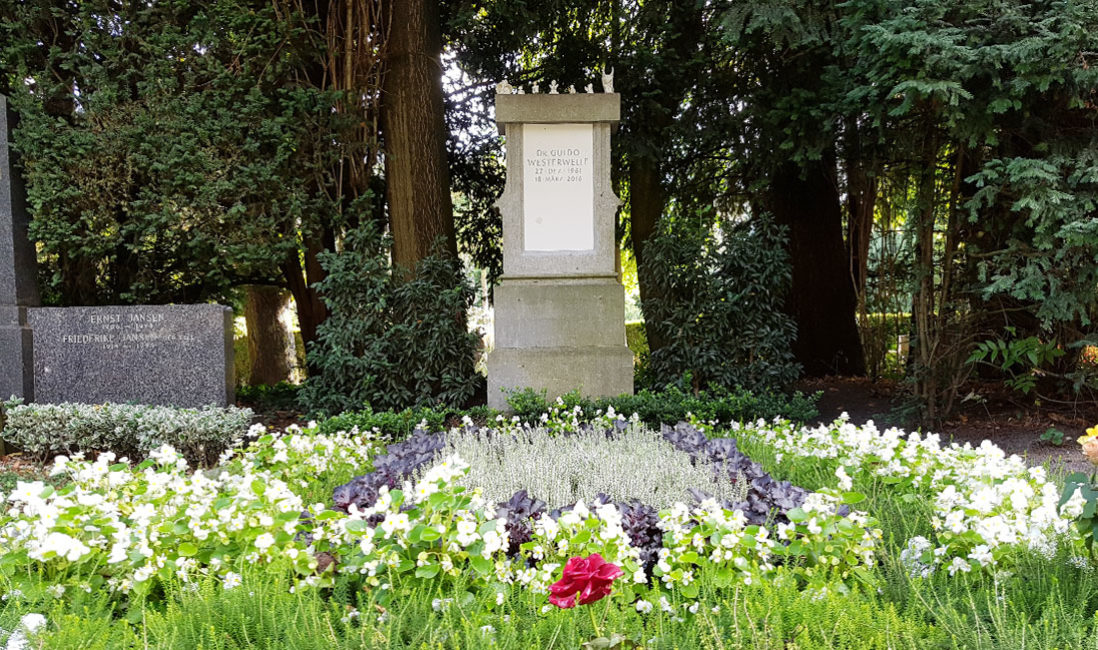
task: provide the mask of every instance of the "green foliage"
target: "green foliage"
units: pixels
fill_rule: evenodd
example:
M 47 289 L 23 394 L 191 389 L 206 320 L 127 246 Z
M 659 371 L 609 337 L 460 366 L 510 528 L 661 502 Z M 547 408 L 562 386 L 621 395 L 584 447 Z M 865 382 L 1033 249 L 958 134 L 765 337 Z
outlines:
M 1094 254 L 1098 177 L 1094 175 L 1097 141 L 1093 127 L 1093 90 L 1098 84 L 1098 70 L 1087 62 L 1098 26 L 1093 2 L 1010 3 L 982 0 L 951 4 L 927 2 L 892 5 L 859 0 L 841 5 L 837 45 L 848 65 L 836 66 L 831 73 L 849 85 L 835 106 L 855 124 L 884 181 L 877 211 L 891 223 L 912 232 L 916 252 L 908 253 L 916 297 L 915 342 L 917 380 L 929 385 L 920 397 L 929 402 L 933 393 L 952 392 L 969 369 L 962 362 L 979 342 L 1008 325 L 1018 327 L 1018 339 L 1056 340 L 1067 350 L 1093 332 L 1098 310 L 1098 259 Z M 1055 363 L 1057 373 L 1071 375 L 1078 357 L 1069 354 Z M 1027 378 L 1018 383 L 1018 364 L 1011 370 L 999 367 L 1021 391 L 1033 388 Z M 976 353 L 991 356 L 986 346 Z
M 994 366 L 1011 377 L 1004 382 L 1008 386 L 1027 395 L 1036 385 L 1035 371 L 1042 366 L 1046 366 L 1065 354 L 1054 342 L 1044 342 L 1034 335 L 1024 338 L 1019 338 L 987 340 L 977 344 L 968 359 L 969 364 L 982 362 Z M 1009 328 L 1008 334 L 1014 335 L 1014 328 Z
M 301 387 L 290 382 L 284 381 L 274 385 L 243 385 L 238 387 L 236 392 L 237 400 L 251 404 L 261 410 L 292 410 L 298 405 L 298 395 Z
M 634 322 L 626 322 L 626 344 L 634 354 L 634 366 L 642 366 L 646 364 L 649 350 L 645 329 L 645 325 L 643 321 L 636 321 Z
M 1050 427 L 1040 436 L 1040 440 L 1048 442 L 1056 446 L 1062 446 L 1064 442 L 1064 431 L 1054 427 Z
M 199 0 L 195 2 L 117 5 L 97 0 L 61 8 L 50 2 L 18 3 L 0 13 L 0 77 L 11 81 L 12 102 L 22 117 L 14 142 L 23 157 L 31 214 L 30 237 L 38 242 L 43 291 L 47 302 L 66 304 L 162 303 L 227 300 L 232 285 L 251 279 L 269 280 L 279 277 L 284 260 L 297 258 L 301 237 L 344 210 L 341 197 L 329 197 L 323 189 L 342 149 L 333 145 L 351 125 L 334 108 L 340 94 L 290 82 L 301 68 L 323 57 L 323 47 L 305 16 L 244 0 Z
M 206 407 L 199 409 L 187 409 L 158 406 L 119 404 L 22 404 L 17 401 L 4 404 L 5 423 L 0 437 L 42 462 L 57 454 L 113 452 L 118 456 L 138 461 L 163 444 L 173 445 L 192 466 L 206 466 L 217 460 L 219 454 L 247 430 L 253 416 L 250 409 Z
M 544 395 L 530 389 L 513 393 L 508 398 L 508 404 L 522 422 L 538 423 L 544 414 L 554 411 L 568 412 L 578 407 L 586 414 L 593 415 L 611 408 L 627 417 L 636 413 L 642 421 L 654 427 L 689 420 L 691 415 L 702 421 L 716 421 L 727 424 L 733 422 L 747 422 L 759 419 L 769 420 L 779 417 L 797 422 L 807 422 L 818 415 L 815 404 L 820 397 L 819 393 L 807 396 L 798 391 L 790 395 L 771 392 L 755 393 L 740 389 L 731 390 L 715 387 L 695 393 L 686 391 L 674 384 L 661 391 L 643 390 L 634 395 L 626 395 L 610 398 L 589 399 L 575 392 L 562 396 L 558 402 L 548 402 Z
M 1094 476 L 1089 476 L 1081 472 L 1075 472 L 1065 478 L 1064 487 L 1059 504 L 1062 507 L 1072 499 L 1077 491 L 1082 498 L 1083 506 L 1081 514 L 1075 520 L 1076 526 L 1092 553 L 1098 537 L 1098 487 Z
M 383 410 L 375 411 L 369 407 L 358 411 L 348 411 L 321 421 L 318 430 L 326 434 L 341 431 L 349 431 L 356 427 L 362 432 L 377 431 L 387 440 L 396 441 L 409 437 L 420 424 L 425 423 L 426 430 L 437 431 L 446 429 L 449 424 L 465 415 L 485 420 L 494 415 L 494 411 L 485 407 L 475 407 L 466 411 L 449 407 L 425 407 L 408 408 L 401 411 Z
M 650 385 L 657 388 L 671 385 L 690 372 L 695 390 L 712 385 L 728 387 L 737 386 L 762 393 L 789 388 L 799 372 L 790 348 L 796 330 L 793 321 L 782 312 L 782 302 L 791 277 L 788 255 L 784 248 L 785 231 L 763 217 L 743 224 L 729 225 L 718 236 L 706 226 L 682 220 L 668 221 L 662 231 L 650 239 L 645 247 L 646 265 L 640 270 L 652 289 L 643 306 L 650 338 L 655 331 L 668 344 L 650 354 L 644 376 Z
M 310 412 L 335 413 L 367 406 L 376 409 L 393 409 L 441 404 L 460 407 L 470 400 L 482 379 L 474 370 L 474 356 L 479 338 L 466 330 L 465 312 L 474 296 L 462 273 L 460 262 L 432 256 L 421 261 L 413 272 L 390 269 L 388 237 L 382 236 L 372 221 L 348 233 L 341 253 L 326 253 L 320 258 L 328 276 L 316 286 L 329 310 L 329 318 L 318 328 L 316 345 L 308 351 L 316 374 L 308 379 L 301 391 L 301 404 Z

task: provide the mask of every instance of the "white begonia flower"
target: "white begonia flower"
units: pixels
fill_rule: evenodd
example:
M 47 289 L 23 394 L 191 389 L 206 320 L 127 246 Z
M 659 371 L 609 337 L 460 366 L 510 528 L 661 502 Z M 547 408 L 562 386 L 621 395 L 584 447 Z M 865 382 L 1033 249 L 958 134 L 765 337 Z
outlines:
M 969 562 L 960 557 L 954 557 L 952 562 L 948 568 L 950 576 L 954 576 L 958 572 L 966 573 L 970 572 L 972 568 Z
M 653 609 L 653 605 L 648 601 L 641 599 L 636 602 L 635 607 L 636 611 L 640 613 L 650 613 Z
M 275 539 L 273 535 L 269 533 L 261 533 L 255 540 L 254 544 L 259 550 L 264 551 L 274 545 Z
M 481 555 L 488 560 L 494 554 L 502 549 L 506 541 L 506 535 L 502 535 L 494 530 L 487 531 L 483 534 L 484 546 Z
M 397 532 L 405 532 L 410 529 L 410 521 L 407 513 L 395 513 L 389 512 L 380 525 L 386 539 L 387 539 Z
M 839 479 L 838 488 L 844 491 L 849 491 L 853 489 L 853 485 L 851 477 L 847 473 L 845 467 L 839 465 L 835 473 L 836 477 Z
M 977 562 L 983 566 L 989 566 L 995 564 L 996 561 L 989 546 L 985 544 L 981 545 L 976 545 L 968 555 L 968 558 Z

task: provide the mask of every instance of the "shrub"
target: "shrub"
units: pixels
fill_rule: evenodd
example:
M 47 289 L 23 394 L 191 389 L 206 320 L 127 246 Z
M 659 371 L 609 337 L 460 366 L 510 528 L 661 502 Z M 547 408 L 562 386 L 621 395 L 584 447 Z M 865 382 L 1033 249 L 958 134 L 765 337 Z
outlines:
M 578 392 L 569 393 L 551 404 L 545 397 L 532 389 L 516 392 L 509 396 L 508 403 L 520 421 L 533 423 L 539 420 L 543 414 L 560 409 L 570 410 L 578 407 L 585 413 L 592 414 L 612 408 L 619 413 L 630 415 L 635 413 L 644 422 L 652 426 L 675 423 L 686 420 L 692 415 L 701 420 L 726 423 L 781 418 L 804 423 L 818 416 L 816 404 L 820 394 L 806 395 L 798 391 L 790 395 L 774 392 L 753 392 L 740 389 L 732 390 L 716 387 L 693 394 L 673 385 L 661 391 L 643 390 L 636 394 L 594 399 L 581 397 Z
M 427 430 L 436 431 L 446 428 L 447 419 L 456 414 L 460 418 L 460 411 L 454 409 L 422 407 L 405 409 L 401 411 L 380 411 L 376 412 L 369 408 L 357 411 L 349 411 L 322 421 L 317 428 L 320 433 L 331 434 L 340 431 L 350 431 L 355 428 L 362 432 L 375 431 L 387 439 L 395 441 L 402 440 L 410 436 L 421 423 L 425 423 Z
M 346 235 L 344 251 L 320 256 L 327 275 L 317 286 L 330 314 L 318 329 L 317 340 L 308 352 L 315 375 L 308 379 L 301 391 L 302 406 L 311 412 L 335 413 L 367 406 L 384 409 L 444 404 L 461 407 L 474 395 L 481 377 L 473 369 L 478 337 L 466 329 L 465 313 L 472 300 L 472 291 L 461 274 L 460 261 L 431 257 L 421 260 L 413 273 L 394 272 L 389 263 L 389 238 L 382 236 L 371 221 Z
M 165 443 L 174 447 L 193 465 L 212 463 L 233 440 L 247 431 L 253 415 L 251 409 L 209 407 L 188 409 L 160 406 L 117 404 L 92 405 L 71 403 L 55 404 L 22 404 L 15 402 L 5 404 L 5 422 L 0 437 L 41 461 L 58 454 L 110 451 L 137 461 Z
M 238 387 L 236 393 L 237 400 L 250 403 L 262 410 L 292 410 L 298 405 L 300 386 L 286 381 L 273 385 L 262 384 L 253 386 L 245 385 Z
M 649 352 L 649 348 L 645 330 L 645 325 L 643 321 L 634 321 L 630 322 L 626 322 L 626 341 L 627 345 L 634 354 L 634 366 L 641 366 L 647 363 L 647 359 Z
M 791 281 L 791 270 L 784 244 L 785 231 L 764 217 L 734 226 L 717 235 L 709 228 L 683 219 L 670 220 L 645 245 L 646 262 L 641 268 L 650 290 L 643 304 L 648 343 L 663 342 L 649 353 L 648 364 L 639 379 L 658 389 L 675 383 L 688 372 L 692 375 L 694 391 L 709 385 L 738 386 L 763 392 L 788 389 L 799 373 L 790 345 L 797 332 L 794 322 L 783 310 L 784 295 Z

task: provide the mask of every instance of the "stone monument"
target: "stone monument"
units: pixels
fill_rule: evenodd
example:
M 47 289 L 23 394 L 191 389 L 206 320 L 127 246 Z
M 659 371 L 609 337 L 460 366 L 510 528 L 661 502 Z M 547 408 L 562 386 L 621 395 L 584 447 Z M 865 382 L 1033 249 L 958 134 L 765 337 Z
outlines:
M 506 408 L 506 392 L 527 387 L 545 391 L 550 399 L 576 389 L 588 396 L 613 396 L 633 392 L 633 356 L 626 344 L 624 321 L 624 290 L 619 280 L 615 218 L 619 202 L 610 184 L 610 135 L 620 116 L 620 95 L 612 92 L 557 94 L 553 83 L 549 94 L 510 94 L 502 84 L 496 95 L 496 120 L 506 140 L 507 184 L 497 204 L 503 216 L 503 276 L 494 293 L 494 349 L 488 357 L 488 406 Z
M 0 94 L 0 400 L 14 395 L 30 401 L 34 398 L 33 385 L 32 336 L 28 324 L 28 308 L 39 305 L 36 258 L 34 249 L 27 236 L 28 219 L 22 178 L 17 168 L 16 156 L 9 143 L 15 117 L 8 106 L 6 97 Z
M 28 219 L 21 176 L 9 143 L 14 116 L 0 94 L 0 401 L 16 395 L 28 402 L 132 402 L 189 407 L 232 404 L 235 394 L 232 309 L 218 305 L 151 305 L 49 308 L 39 307 L 36 254 L 27 234 Z

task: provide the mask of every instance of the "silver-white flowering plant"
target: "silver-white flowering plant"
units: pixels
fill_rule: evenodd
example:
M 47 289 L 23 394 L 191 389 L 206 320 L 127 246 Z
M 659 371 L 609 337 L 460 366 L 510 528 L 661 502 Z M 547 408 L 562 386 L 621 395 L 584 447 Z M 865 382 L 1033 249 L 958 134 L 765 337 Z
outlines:
M 563 507 L 581 500 L 591 502 L 601 494 L 616 502 L 635 500 L 661 509 L 691 498 L 686 488 L 700 489 L 722 502 L 736 503 L 745 500 L 747 491 L 744 475 L 733 476 L 703 459 L 692 461 L 689 455 L 678 450 L 659 433 L 641 424 L 631 423 L 620 430 L 598 426 L 584 427 L 574 433 L 562 434 L 543 427 L 523 428 L 500 432 L 469 428 L 456 429 L 448 433 L 442 455 L 469 459 L 469 472 L 460 481 L 464 486 L 481 488 L 484 499 L 493 503 L 506 501 L 516 492 L 523 489 L 554 507 Z

